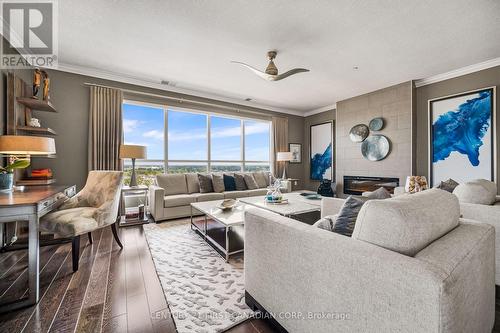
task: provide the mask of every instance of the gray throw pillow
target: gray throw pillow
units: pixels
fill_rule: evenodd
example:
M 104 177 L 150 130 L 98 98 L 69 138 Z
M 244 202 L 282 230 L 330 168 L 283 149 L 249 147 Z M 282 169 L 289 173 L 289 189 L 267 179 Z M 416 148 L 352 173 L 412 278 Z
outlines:
M 236 187 L 236 190 L 240 191 L 247 190 L 247 187 L 245 182 L 244 175 L 243 174 L 239 174 L 235 173 L 234 175 Z
M 266 177 L 267 177 L 265 173 L 263 172 L 256 172 L 254 173 L 253 174 L 254 178 L 257 183 L 259 188 L 266 188 L 267 186 Z
M 207 193 L 214 192 L 213 184 L 212 183 L 212 179 L 211 175 L 208 175 L 198 174 L 198 178 L 200 186 L 200 193 Z
M 225 189 L 223 175 L 221 174 L 212 174 L 212 179 L 213 191 L 219 193 L 225 192 L 224 191 Z
M 439 185 L 437 186 L 436 187 L 443 190 L 453 193 L 454 189 L 459 185 L 459 183 L 450 178 L 451 179 L 449 179 L 445 181 L 441 181 Z
M 245 182 L 246 185 L 249 190 L 258 189 L 259 187 L 253 175 L 251 174 L 244 174 L 244 178 Z
M 366 198 L 371 199 L 384 199 L 391 198 L 391 196 L 390 192 L 385 189 L 384 187 L 381 187 L 376 190 L 363 196 Z
M 333 232 L 347 236 L 351 237 L 354 229 L 356 220 L 360 210 L 364 203 L 369 200 L 368 198 L 349 196 L 345 201 L 341 208 L 334 225 Z

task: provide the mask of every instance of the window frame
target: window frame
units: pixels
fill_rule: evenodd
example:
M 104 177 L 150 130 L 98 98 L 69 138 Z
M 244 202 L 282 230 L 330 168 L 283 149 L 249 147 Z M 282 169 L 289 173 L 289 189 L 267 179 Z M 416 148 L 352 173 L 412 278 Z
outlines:
M 164 116 L 163 132 L 164 134 L 164 159 L 146 159 L 136 160 L 139 162 L 163 162 L 164 168 L 164 172 L 168 174 L 169 168 L 169 163 L 191 163 L 198 164 L 202 163 L 206 164 L 206 171 L 211 172 L 211 164 L 225 163 L 233 165 L 240 165 L 240 171 L 244 173 L 246 165 L 257 164 L 267 164 L 271 171 L 271 166 L 273 150 L 272 143 L 272 124 L 270 120 L 239 116 L 188 108 L 176 107 L 172 107 L 167 104 L 159 104 L 128 99 L 124 99 L 122 105 L 126 104 L 150 107 L 163 110 Z M 183 112 L 195 114 L 201 114 L 206 116 L 207 144 L 207 160 L 192 160 L 168 159 L 169 147 L 168 132 L 168 115 L 169 109 L 172 111 Z M 211 160 L 211 116 L 222 118 L 235 119 L 240 121 L 241 134 L 240 143 L 240 160 Z M 266 123 L 269 127 L 269 160 L 245 160 L 245 121 L 249 121 Z

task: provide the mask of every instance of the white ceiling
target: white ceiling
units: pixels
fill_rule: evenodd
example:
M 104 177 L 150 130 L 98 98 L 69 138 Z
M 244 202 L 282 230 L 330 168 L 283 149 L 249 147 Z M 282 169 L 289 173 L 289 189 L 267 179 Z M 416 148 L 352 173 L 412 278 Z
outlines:
M 495 58 L 500 57 L 500 0 L 422 0 L 416 1 L 394 0 L 365 1 L 359 0 L 304 1 L 290 0 L 213 0 L 209 1 L 189 0 L 146 1 L 92 0 L 59 0 L 59 62 L 65 65 L 105 71 L 157 83 L 163 80 L 174 82 L 177 87 L 242 100 L 248 97 L 258 104 L 293 111 L 306 112 L 354 96 L 412 79 L 424 78 Z M 233 60 L 245 62 L 263 70 L 267 64 L 266 52 L 272 49 L 279 50 L 275 64 L 281 72 L 296 67 L 309 68 L 311 72 L 298 74 L 277 82 L 264 81 L 246 69 L 229 62 Z M 359 66 L 359 70 L 353 70 L 353 66 Z

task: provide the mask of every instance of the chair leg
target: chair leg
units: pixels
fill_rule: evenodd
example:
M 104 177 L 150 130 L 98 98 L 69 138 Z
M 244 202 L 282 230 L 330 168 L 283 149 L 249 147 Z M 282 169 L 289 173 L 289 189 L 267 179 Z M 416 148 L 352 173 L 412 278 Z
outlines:
M 74 272 L 78 271 L 79 265 L 79 256 L 80 240 L 80 236 L 78 235 L 72 239 L 72 256 L 73 272 Z
M 90 244 L 93 244 L 93 241 L 91 232 L 88 232 L 88 239 Z
M 112 223 L 114 224 L 111 224 L 111 227 L 114 238 L 117 243 L 120 247 L 121 248 L 123 248 L 123 246 L 119 238 L 116 227 L 116 223 Z

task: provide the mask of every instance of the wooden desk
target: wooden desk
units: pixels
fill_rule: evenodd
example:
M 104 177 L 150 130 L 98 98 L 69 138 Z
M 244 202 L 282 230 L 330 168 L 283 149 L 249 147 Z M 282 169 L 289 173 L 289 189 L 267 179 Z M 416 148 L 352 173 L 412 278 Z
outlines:
M 39 219 L 43 216 L 59 207 L 68 197 L 73 197 L 76 193 L 76 186 L 70 186 L 46 185 L 48 186 L 28 186 L 22 191 L 15 191 L 0 193 L 0 223 L 4 223 L 16 221 L 28 221 L 29 232 L 28 249 L 28 286 L 29 290 L 27 298 L 17 301 L 0 305 L 0 313 L 36 304 L 39 299 Z

